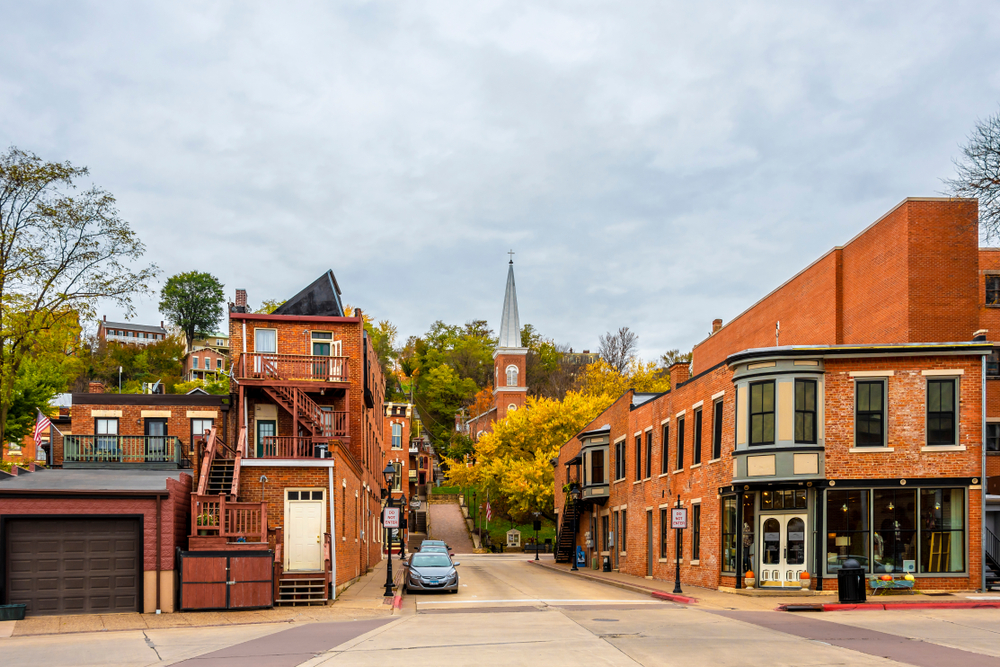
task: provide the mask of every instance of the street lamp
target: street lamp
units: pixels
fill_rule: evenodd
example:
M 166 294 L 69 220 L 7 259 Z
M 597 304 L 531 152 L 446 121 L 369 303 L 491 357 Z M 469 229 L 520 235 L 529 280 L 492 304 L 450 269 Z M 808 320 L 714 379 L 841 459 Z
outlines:
M 402 561 L 405 559 L 405 543 L 404 528 L 408 511 L 407 499 L 404 493 L 400 499 L 400 526 L 398 530 L 398 533 L 400 541 L 400 556 L 399 560 Z
M 388 546 L 387 570 L 384 596 L 393 596 L 392 566 L 391 551 L 391 539 L 389 539 L 389 529 L 386 527 L 386 543 Z M 396 473 L 395 467 L 390 462 L 383 471 L 383 474 L 388 492 L 386 507 L 390 508 L 393 506 L 392 491 L 394 484 Z
M 570 492 L 571 497 L 574 507 L 573 534 L 573 547 L 571 553 L 571 571 L 578 571 L 577 563 L 576 544 L 576 538 L 578 530 L 578 518 L 579 512 L 578 503 L 581 492 L 578 485 L 572 488 Z

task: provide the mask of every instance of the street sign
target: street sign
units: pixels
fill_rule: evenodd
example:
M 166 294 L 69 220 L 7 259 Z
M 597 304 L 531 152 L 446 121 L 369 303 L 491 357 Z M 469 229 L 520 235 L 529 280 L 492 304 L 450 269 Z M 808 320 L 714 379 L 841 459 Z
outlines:
M 400 512 L 399 508 L 385 508 L 383 515 L 383 525 L 387 528 L 400 528 Z
M 685 508 L 671 508 L 671 529 L 687 529 L 687 513 Z

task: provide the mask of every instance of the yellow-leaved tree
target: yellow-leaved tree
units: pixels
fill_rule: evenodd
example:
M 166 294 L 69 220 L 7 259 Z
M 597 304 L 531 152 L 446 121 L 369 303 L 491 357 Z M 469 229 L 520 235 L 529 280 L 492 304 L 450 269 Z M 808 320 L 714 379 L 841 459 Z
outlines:
M 614 396 L 568 392 L 563 400 L 529 397 L 525 409 L 509 413 L 506 419 L 494 424 L 494 430 L 480 438 L 474 447 L 473 463 L 467 466 L 460 463 L 453 464 L 448 474 L 449 483 L 464 487 L 477 486 L 482 494 L 502 498 L 511 516 L 517 519 L 525 519 L 535 511 L 554 521 L 554 476 L 551 461 L 558 456 L 559 448 L 612 403 Z
M 662 367 L 658 367 L 655 362 L 643 362 L 639 360 L 632 360 L 626 368 L 624 373 L 620 373 L 602 358 L 585 368 L 581 384 L 581 392 L 590 395 L 606 395 L 616 399 L 630 389 L 638 393 L 660 393 L 670 389 L 669 377 Z

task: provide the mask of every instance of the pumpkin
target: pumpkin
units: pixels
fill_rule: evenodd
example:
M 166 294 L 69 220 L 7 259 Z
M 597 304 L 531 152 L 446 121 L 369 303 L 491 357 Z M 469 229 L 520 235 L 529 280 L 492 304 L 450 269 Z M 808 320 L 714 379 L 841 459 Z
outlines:
M 911 574 L 906 574 L 903 578 L 907 581 L 914 581 L 915 579 L 913 575 Z
M 806 580 L 810 579 L 810 575 L 808 572 L 804 571 L 799 575 L 800 580 L 801 579 Z
M 892 581 L 893 577 L 892 576 L 888 574 L 884 574 L 879 578 L 883 581 Z

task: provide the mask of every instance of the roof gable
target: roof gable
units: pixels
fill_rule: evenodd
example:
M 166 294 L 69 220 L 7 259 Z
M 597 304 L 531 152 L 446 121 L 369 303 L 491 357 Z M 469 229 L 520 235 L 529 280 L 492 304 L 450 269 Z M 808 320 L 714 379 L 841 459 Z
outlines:
M 342 302 L 340 289 L 332 270 L 329 270 L 279 307 L 271 314 L 280 315 L 320 316 L 339 317 L 345 316 Z

